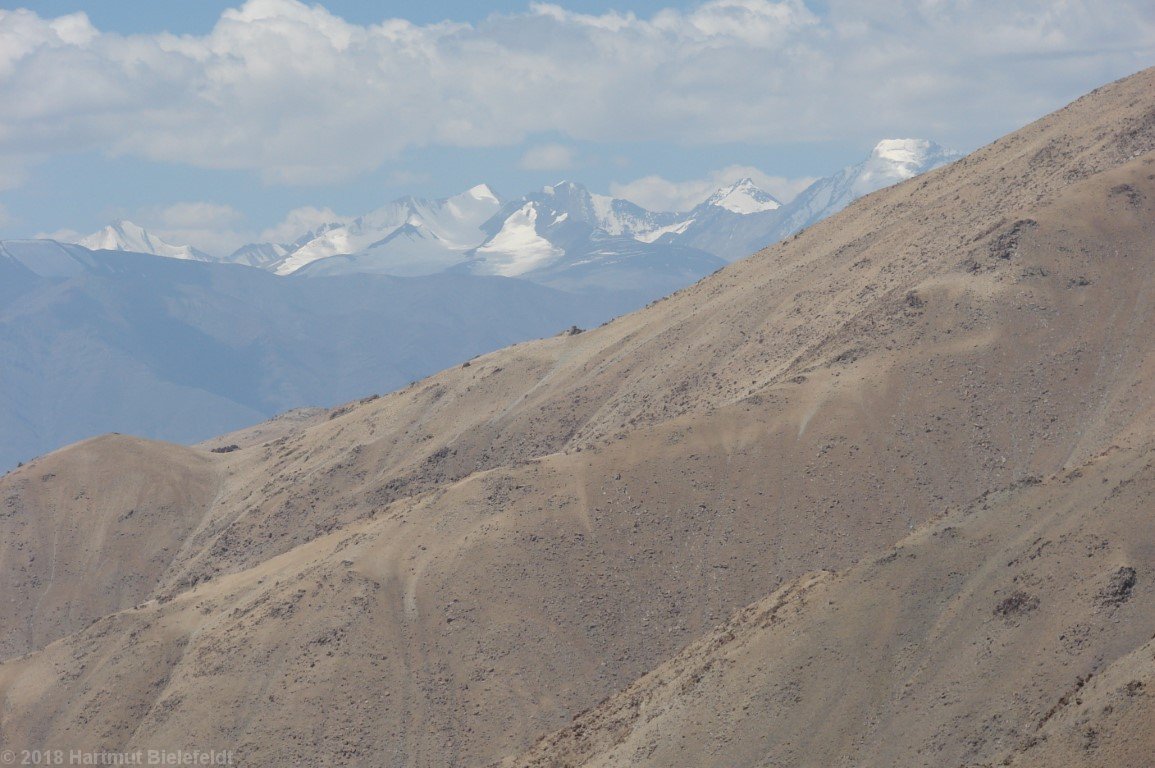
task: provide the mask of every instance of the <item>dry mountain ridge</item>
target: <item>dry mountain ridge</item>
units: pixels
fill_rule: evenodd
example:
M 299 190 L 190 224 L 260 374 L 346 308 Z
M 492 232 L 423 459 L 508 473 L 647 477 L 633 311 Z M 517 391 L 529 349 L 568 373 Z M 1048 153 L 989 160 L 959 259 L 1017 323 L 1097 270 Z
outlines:
M 763 713 L 756 727 L 786 723 L 824 696 L 862 682 L 861 695 L 841 709 L 829 764 L 853 764 L 885 747 L 899 764 L 982 763 L 1078 741 L 1074 714 L 1057 711 L 1042 727 L 1056 736 L 1030 748 L 1027 723 L 1073 685 L 1064 672 L 1098 672 L 1142 652 L 1153 563 L 1141 501 L 1155 389 L 1150 266 L 1155 190 L 1155 72 L 1147 71 L 1104 88 L 951 166 L 863 199 L 837 216 L 646 309 L 589 332 L 523 344 L 473 360 L 395 394 L 335 410 L 324 422 L 228 453 L 169 448 L 121 437 L 102 438 L 41 459 L 0 481 L 4 542 L 0 571 L 21 597 L 0 631 L 0 742 L 19 746 L 116 750 L 177 745 L 235 749 L 248 764 L 482 765 L 511 757 L 652 669 L 661 684 L 667 660 L 732 614 L 781 587 L 803 650 L 782 649 L 783 668 L 799 660 L 804 672 L 778 678 L 739 654 L 714 666 L 744 671 L 748 688 L 710 676 L 701 690 Z M 656 691 L 655 730 L 620 714 L 620 696 L 578 721 L 590 742 L 562 732 L 525 759 L 554 764 L 644 764 L 693 739 L 694 686 Z M 1032 692 L 1021 701 L 971 707 L 966 684 L 912 675 L 919 663 L 938 664 L 925 639 L 964 648 L 974 618 L 1007 627 L 991 657 L 1018 662 L 982 668 Z M 1021 654 L 1047 642 L 1069 578 L 1104 589 L 1124 567 L 1134 570 L 1133 598 L 1098 613 L 1091 595 L 1071 597 L 1079 645 L 1065 667 L 1037 674 Z M 894 741 L 880 717 L 863 714 L 897 696 L 882 668 L 910 673 L 916 703 L 937 690 L 963 703 L 901 710 L 910 735 Z M 703 765 L 759 765 L 775 753 L 787 764 L 806 764 L 805 752 L 748 740 L 740 716 Z M 111 594 L 92 564 L 110 562 L 138 507 L 165 513 L 180 537 L 145 527 Z M 994 574 L 1002 549 L 1027 558 L 1041 545 L 1018 535 L 1031 525 L 1054 528 L 1043 562 Z M 200 475 L 186 505 L 116 490 Z M 903 538 L 917 556 L 892 574 L 869 565 Z M 1103 505 L 1098 518 L 1053 510 L 1046 493 Z M 803 709 L 754 695 L 759 680 L 766 690 L 797 681 Z M 934 534 L 956 516 L 964 545 L 948 552 Z M 796 605 L 799 594 L 819 594 L 843 607 L 840 615 Z M 59 537 L 91 519 L 110 521 L 104 537 Z M 905 618 L 886 623 L 855 598 L 880 587 L 874 602 Z M 75 567 L 61 571 L 45 555 L 63 542 Z M 740 630 L 777 653 L 773 629 L 755 630 Z M 1062 492 L 1062 478 L 1084 465 L 1077 494 Z M 842 663 L 866 636 L 862 663 Z M 813 641 L 826 626 L 839 628 L 826 645 Z M 1085 569 L 1064 570 L 1088 546 Z M 76 479 L 100 456 L 108 467 Z M 992 612 L 1020 590 L 1007 616 Z M 837 575 L 796 583 L 822 568 Z

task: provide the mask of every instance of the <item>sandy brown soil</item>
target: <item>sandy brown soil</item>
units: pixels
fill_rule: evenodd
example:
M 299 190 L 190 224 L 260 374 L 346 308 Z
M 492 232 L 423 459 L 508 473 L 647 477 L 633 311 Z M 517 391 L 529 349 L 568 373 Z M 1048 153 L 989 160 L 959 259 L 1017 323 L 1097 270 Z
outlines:
M 1155 452 L 1150 449 L 1114 451 L 1062 474 L 990 494 L 913 532 L 887 553 L 839 573 L 810 573 L 734 615 L 730 621 L 627 689 L 506 766 L 1005 765 L 1148 766 L 1155 743 L 1151 731 L 1155 620 L 1150 502 L 1155 491 Z
M 335 409 L 322 420 L 219 455 L 110 436 L 43 458 L 0 480 L 3 593 L 13 607 L 0 625 L 0 742 L 21 747 L 234 749 L 247 764 L 482 765 L 508 760 L 548 765 L 814 765 L 1095 764 L 1096 754 L 1130 759 L 1148 737 L 1127 734 L 1148 716 L 1155 552 L 1149 505 L 1155 311 L 1155 70 L 1108 86 L 949 167 L 862 200 L 843 213 L 640 312 L 585 333 L 523 344 L 476 359 L 392 395 Z
M 290 437 L 327 419 L 330 413 L 328 409 L 317 407 L 304 407 L 285 412 L 267 421 L 208 440 L 193 447 L 214 452 L 229 452 L 234 449 L 247 448 L 284 438 Z

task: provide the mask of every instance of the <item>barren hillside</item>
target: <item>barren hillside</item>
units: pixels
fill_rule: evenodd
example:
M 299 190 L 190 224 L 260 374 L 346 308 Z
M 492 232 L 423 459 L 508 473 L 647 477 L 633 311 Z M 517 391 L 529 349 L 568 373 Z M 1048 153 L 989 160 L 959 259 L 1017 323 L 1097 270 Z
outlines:
M 1106 87 L 951 166 L 863 199 L 839 215 L 643 310 L 593 330 L 507 348 L 388 396 L 335 409 L 327 419 L 220 455 L 110 436 L 45 457 L 2 479 L 0 578 L 13 609 L 0 624 L 0 739 L 6 746 L 120 750 L 153 746 L 234 749 L 247 764 L 482 765 L 509 758 L 652 671 L 522 759 L 544 765 L 981 764 L 1006 758 L 1041 765 L 1082 748 L 1082 707 L 1113 702 L 1115 687 L 1150 680 L 1151 588 L 1155 559 L 1145 501 L 1154 396 L 1155 70 Z M 1107 714 L 1097 745 L 1110 750 L 1144 706 L 1143 688 Z M 1082 675 L 1096 698 L 1048 712 Z M 1125 596 L 1110 584 L 1134 571 Z
M 1150 503 L 1155 492 L 1154 452 L 1150 448 L 1114 450 L 1061 474 L 992 493 L 915 531 L 889 551 L 843 572 L 808 574 L 735 614 L 730 621 L 627 689 L 506 766 L 601 766 L 922 765 L 1147 766 L 1155 748 L 1150 727 L 1155 676 L 1155 624 Z

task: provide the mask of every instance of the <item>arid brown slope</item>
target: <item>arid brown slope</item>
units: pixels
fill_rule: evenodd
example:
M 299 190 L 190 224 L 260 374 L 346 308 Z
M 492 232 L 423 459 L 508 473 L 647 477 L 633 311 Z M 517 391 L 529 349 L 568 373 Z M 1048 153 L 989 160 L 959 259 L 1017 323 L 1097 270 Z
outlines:
M 306 407 L 288 411 L 259 424 L 210 439 L 193 447 L 216 452 L 229 452 L 236 449 L 256 446 L 296 434 L 327 419 L 330 413 L 327 409 L 318 407 Z
M 665 660 L 737 609 L 814 569 L 842 569 L 890 546 L 914 527 L 995 488 L 1055 472 L 1146 436 L 1152 400 L 1150 271 L 1155 133 L 1155 73 L 1146 72 L 1106 88 L 951 167 L 862 201 L 841 215 L 650 308 L 595 330 L 501 350 L 389 396 L 340 409 L 321 425 L 233 453 L 206 456 L 221 487 L 140 609 L 115 614 L 30 656 L 0 665 L 0 736 L 7 744 L 117 748 L 180 745 L 235 748 L 255 765 L 285 761 L 402 765 L 480 764 L 514 753 Z M 39 462 L 3 480 L 5 489 L 37 477 Z
M 1103 765 L 1138 768 L 1151 764 L 1152 657 L 1155 652 L 1155 537 L 1151 532 L 1155 482 L 1155 449 L 1112 452 L 1064 474 L 991 494 L 916 531 L 885 555 L 841 573 L 808 575 L 742 611 L 715 632 L 507 766 L 749 766 L 772 765 L 854 766 Z
M 218 484 L 210 462 L 202 455 L 186 448 L 112 436 L 78 444 L 38 461 L 35 466 L 4 481 L 0 488 L 0 587 L 4 608 L 0 613 L 0 660 L 26 653 L 81 628 L 101 617 L 130 607 L 151 597 L 159 580 L 212 503 Z
M 893 397 L 924 400 L 900 407 L 883 429 L 910 454 L 925 441 L 927 410 L 943 417 L 940 429 L 968 429 L 969 433 L 945 437 L 943 456 L 970 460 L 947 478 L 915 477 L 916 483 L 966 483 L 953 491 L 962 499 L 1002 480 L 1097 451 L 1102 434 L 1080 435 L 1089 409 L 1106 410 L 1088 397 L 1088 385 L 1108 360 L 1090 345 L 1060 339 L 1061 332 L 1080 334 L 1089 328 L 1126 353 L 1127 342 L 1109 322 L 1118 297 L 1086 271 L 1105 268 L 1117 275 L 1128 266 L 1109 261 L 1116 235 L 1102 241 L 1091 222 L 1067 254 L 1048 250 L 1028 220 L 1079 181 L 1155 148 L 1155 108 L 1149 94 L 1155 78 L 1147 72 L 1105 90 L 929 177 L 873 195 L 837 217 L 650 308 L 593 332 L 516 346 L 431 378 L 399 394 L 358 406 L 326 426 L 247 454 L 237 473 L 257 477 L 222 501 L 221 536 L 248 544 L 188 565 L 191 579 L 247 565 L 302 541 L 301 523 L 326 530 L 393 501 L 485 469 L 506 466 L 549 453 L 615 442 L 639 427 L 759 399 L 772 416 L 785 398 L 824 413 L 830 405 L 870 399 L 890 377 Z M 1138 200 L 1136 208 L 1112 212 L 1134 230 L 1151 201 Z M 1040 390 L 1054 389 L 1048 399 L 1049 435 L 1040 434 Z M 1115 377 L 1095 381 L 1092 396 L 1113 397 L 1103 386 L 1127 387 Z M 1026 333 L 1037 337 L 1027 361 L 1016 341 Z M 1056 321 L 1051 316 L 1069 306 L 1087 309 Z M 1022 375 L 1020 392 L 996 389 Z M 805 451 L 782 447 L 792 462 Z M 1105 211 L 1107 199 L 1087 203 Z M 968 359 L 982 368 L 959 369 Z M 321 510 L 311 501 L 329 499 Z
M 1100 673 L 1082 683 L 1078 681 L 1056 703 L 1036 735 L 1011 751 L 1001 762 L 1017 768 L 1045 768 L 1061 765 L 1071 768 L 1096 768 L 1100 766 L 1149 766 L 1155 751 L 1155 729 L 1150 728 L 1155 719 L 1155 637 L 1152 641 L 1117 659 Z

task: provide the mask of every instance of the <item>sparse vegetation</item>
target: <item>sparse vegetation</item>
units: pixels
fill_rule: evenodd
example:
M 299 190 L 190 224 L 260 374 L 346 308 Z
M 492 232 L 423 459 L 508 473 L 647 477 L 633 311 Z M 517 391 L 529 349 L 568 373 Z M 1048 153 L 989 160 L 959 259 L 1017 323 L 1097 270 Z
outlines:
M 1040 604 L 1039 598 L 1023 591 L 1016 591 L 999 603 L 994 610 L 995 614 L 1004 617 L 1012 617 L 1027 614 L 1037 609 Z
M 494 352 L 465 376 L 454 368 L 335 423 L 323 421 L 258 445 L 246 435 L 244 461 L 208 461 L 201 450 L 137 440 L 95 439 L 40 459 L 51 485 L 18 474 L 0 484 L 1 595 L 15 595 L 0 613 L 4 747 L 88 740 L 119 745 L 177 734 L 226 734 L 253 764 L 624 765 L 641 768 L 783 765 L 989 766 L 1148 765 L 1152 748 L 1155 607 L 1150 604 L 1153 379 L 1151 226 L 1105 192 L 1120 182 L 1155 191 L 1155 157 L 1120 157 L 1120 137 L 1155 113 L 1155 72 L 1085 101 L 918 183 L 877 193 L 799 241 L 734 264 L 727 273 L 579 341 L 557 338 Z M 1031 233 L 1001 257 L 988 248 L 1028 215 Z M 1095 291 L 1065 290 L 1068 279 L 1092 275 Z M 1154 118 L 1136 144 L 1155 150 Z M 1046 166 L 1030 161 L 1046 145 L 1056 149 Z
M 1099 603 L 1106 606 L 1118 606 L 1130 599 L 1133 590 L 1137 582 L 1137 572 L 1133 567 L 1123 566 L 1113 573 L 1106 587 L 1102 589 L 1098 595 Z

